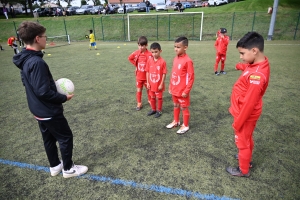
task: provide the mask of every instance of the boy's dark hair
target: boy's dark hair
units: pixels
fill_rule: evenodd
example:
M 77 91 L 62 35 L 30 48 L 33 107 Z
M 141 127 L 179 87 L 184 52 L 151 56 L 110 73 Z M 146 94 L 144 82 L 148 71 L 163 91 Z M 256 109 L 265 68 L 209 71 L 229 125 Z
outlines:
M 138 44 L 143 46 L 148 44 L 148 41 L 146 37 L 144 36 L 140 36 L 138 39 L 138 43 L 137 41 Z
M 90 31 L 89 29 L 90 33 L 94 33 L 93 32 L 92 28 Z
M 264 50 L 264 39 L 259 33 L 255 32 L 249 32 L 243 36 L 237 43 L 236 48 L 241 47 L 249 50 L 253 48 L 258 48 L 262 53 Z
M 34 42 L 36 36 L 40 36 L 46 32 L 46 28 L 41 25 L 40 24 L 36 22 L 32 22 L 26 21 L 27 22 L 22 22 L 19 26 L 17 31 L 18 31 L 19 36 L 23 41 L 26 44 L 32 45 Z
M 160 52 L 161 48 L 161 47 L 159 43 L 155 42 L 151 44 L 150 49 L 158 49 Z
M 182 42 L 184 46 L 188 46 L 188 39 L 187 38 L 183 36 L 184 37 L 180 37 L 175 40 L 175 43 L 179 43 Z

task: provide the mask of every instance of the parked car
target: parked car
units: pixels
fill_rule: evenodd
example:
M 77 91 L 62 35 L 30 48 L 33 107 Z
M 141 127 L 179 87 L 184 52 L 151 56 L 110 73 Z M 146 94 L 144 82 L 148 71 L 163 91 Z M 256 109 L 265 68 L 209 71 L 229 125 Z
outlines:
M 170 5 L 170 6 L 174 11 L 178 11 L 178 9 L 176 5 L 177 3 L 176 2 L 172 2 Z M 185 8 L 182 4 L 181 10 L 185 10 Z
M 133 6 L 131 5 L 125 5 L 126 7 L 126 13 L 133 12 L 134 10 Z M 124 12 L 124 6 L 120 6 L 122 7 L 118 8 L 118 12 L 119 14 L 123 14 Z
M 155 7 L 155 9 L 157 12 L 160 11 L 168 11 L 168 9 L 165 3 L 157 3 Z
M 140 2 L 137 6 L 137 11 L 140 12 L 146 12 L 146 5 L 143 1 L 141 4 Z M 152 10 L 154 10 L 156 8 L 150 3 L 149 9 Z
M 98 6 L 94 6 L 94 7 L 95 8 L 91 9 L 90 13 L 91 11 L 91 14 L 102 14 L 103 12 L 103 8 L 104 10 L 103 6 L 99 5 Z
M 78 9 L 76 10 L 76 14 L 82 14 L 86 15 L 91 13 L 91 9 L 92 10 L 94 6 L 90 5 L 83 5 Z
M 182 6 L 185 8 L 192 8 L 192 6 L 190 2 L 182 2 Z
M 202 1 L 194 1 L 194 6 L 195 8 L 200 7 L 202 7 Z
M 228 2 L 228 0 L 208 0 L 209 7 L 210 6 L 216 6 L 224 4 L 227 4 Z
M 81 7 L 76 6 L 72 6 L 68 8 L 67 9 L 66 13 L 68 16 L 75 15 L 76 14 L 76 10 L 80 8 Z

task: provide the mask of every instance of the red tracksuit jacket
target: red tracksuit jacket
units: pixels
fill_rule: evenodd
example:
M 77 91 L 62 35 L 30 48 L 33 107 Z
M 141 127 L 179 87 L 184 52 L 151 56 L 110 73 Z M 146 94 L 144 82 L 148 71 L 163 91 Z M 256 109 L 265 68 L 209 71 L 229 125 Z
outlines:
M 186 94 L 189 94 L 192 88 L 194 80 L 194 71 L 193 62 L 189 57 L 187 54 L 185 54 L 181 56 L 176 56 L 173 61 L 172 73 L 171 74 L 169 88 L 170 93 L 175 96 L 181 97 L 183 92 Z
M 136 79 L 139 80 L 146 80 L 146 74 L 145 67 L 146 69 L 147 60 L 150 58 L 152 58 L 152 53 L 149 51 L 147 50 L 144 52 L 142 54 L 140 50 L 136 50 L 131 54 L 129 55 L 128 59 L 136 68 L 135 75 L 136 73 Z
M 224 55 L 226 55 L 227 47 L 229 42 L 229 38 L 226 34 L 222 39 L 222 37 L 218 37 L 216 40 L 215 45 L 215 47 L 217 51 L 217 53 Z
M 240 130 L 245 121 L 254 121 L 258 120 L 259 116 L 261 115 L 263 102 L 262 103 L 262 98 L 268 86 L 270 74 L 270 68 L 269 63 L 267 57 L 265 57 L 265 60 L 259 63 L 251 64 L 242 64 L 240 63 L 236 65 L 236 69 L 244 71 L 239 78 L 235 83 L 232 90 L 231 99 L 231 105 L 229 111 L 234 118 L 233 128 L 236 130 Z

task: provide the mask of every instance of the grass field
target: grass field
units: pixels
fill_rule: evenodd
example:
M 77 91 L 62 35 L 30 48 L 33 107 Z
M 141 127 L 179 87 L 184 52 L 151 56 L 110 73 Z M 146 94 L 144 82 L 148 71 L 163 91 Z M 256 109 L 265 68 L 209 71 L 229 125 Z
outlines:
M 164 93 L 163 115 L 158 119 L 145 116 L 149 110 L 144 94 L 143 99 L 145 107 L 140 111 L 136 112 L 134 69 L 127 60 L 128 55 L 137 49 L 137 43 L 97 42 L 99 50 L 88 50 L 88 43 L 72 43 L 68 46 L 46 48 L 45 58 L 55 79 L 63 77 L 71 79 L 75 85 L 75 97 L 64 105 L 66 117 L 74 134 L 74 163 L 88 165 L 89 170 L 86 176 L 79 178 L 64 179 L 61 174 L 56 177 L 51 177 L 48 171 L 48 163 L 37 124 L 28 109 L 25 92 L 20 80 L 19 71 L 12 63 L 13 50 L 7 48 L 0 52 L 0 94 L 1 98 L 0 105 L 1 112 L 0 119 L 0 193 L 1 199 L 118 199 L 126 200 L 139 199 L 230 199 L 300 199 L 300 193 L 300 125 L 299 100 L 300 96 L 298 86 L 300 74 L 299 65 L 300 42 L 275 41 L 265 43 L 265 53 L 269 58 L 271 66 L 271 77 L 269 87 L 264 98 L 264 109 L 255 131 L 255 148 L 253 157 L 254 167 L 249 178 L 240 178 L 232 177 L 225 172 L 225 167 L 238 165 L 233 156 L 236 152 L 233 132 L 231 128 L 232 118 L 228 112 L 229 102 L 232 85 L 241 73 L 233 68 L 240 58 L 235 47 L 236 41 L 231 41 L 229 46 L 226 67 L 228 74 L 217 77 L 213 74 L 214 54 L 213 42 L 192 42 L 189 46 L 188 53 L 195 63 L 195 81 L 191 94 L 191 111 L 190 132 L 181 136 L 177 135 L 175 129 L 169 130 L 164 127 L 172 120 L 173 107 L 170 94 Z M 174 55 L 173 42 L 161 42 L 163 51 L 162 56 L 166 60 L 168 69 L 166 84 L 168 85 L 172 62 Z

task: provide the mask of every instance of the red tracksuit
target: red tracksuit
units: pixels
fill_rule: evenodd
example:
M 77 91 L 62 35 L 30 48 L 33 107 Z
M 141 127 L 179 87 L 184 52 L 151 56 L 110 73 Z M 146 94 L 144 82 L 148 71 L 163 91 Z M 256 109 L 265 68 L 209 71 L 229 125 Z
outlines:
M 129 55 L 128 59 L 136 68 L 135 72 L 136 78 L 136 87 L 139 88 L 143 88 L 143 86 L 147 87 L 146 71 L 145 71 L 147 60 L 150 58 L 152 58 L 152 54 L 150 51 L 146 50 L 145 52 L 141 52 L 140 50 L 136 50 L 131 54 Z M 136 99 L 138 103 L 141 103 L 142 101 L 142 92 L 137 92 L 136 95 Z M 148 101 L 149 103 L 151 99 L 149 95 L 148 93 L 148 95 Z M 147 94 L 148 92 L 148 90 L 147 89 Z
M 189 117 L 190 115 L 188 107 L 190 104 L 190 92 L 192 88 L 194 81 L 194 70 L 193 61 L 189 58 L 190 57 L 186 54 L 180 56 L 176 56 L 173 61 L 172 73 L 171 74 L 169 87 L 169 91 L 172 95 L 173 102 L 176 103 L 175 100 L 179 102 L 181 107 L 186 109 L 183 109 L 183 122 L 185 126 L 188 126 L 189 122 Z M 179 122 L 180 109 L 175 107 L 174 108 L 174 118 L 175 122 Z M 185 98 L 183 98 L 182 95 L 184 93 L 189 95 Z
M 240 63 L 236 65 L 236 69 L 244 71 L 239 78 L 235 83 L 232 90 L 231 99 L 231 105 L 229 111 L 234 119 L 232 126 L 234 130 L 235 134 L 235 142 L 238 149 L 239 167 L 243 174 L 247 174 L 249 171 L 249 164 L 252 158 L 252 154 L 254 146 L 253 136 L 253 132 L 257 121 L 261 115 L 263 102 L 262 103 L 262 98 L 268 86 L 270 73 L 270 68 L 269 63 L 267 57 L 265 57 L 265 60 L 259 63 L 251 64 L 242 64 Z
M 226 35 L 223 36 L 225 37 L 218 36 L 216 40 L 215 45 L 214 45 L 216 49 L 216 60 L 214 68 L 214 72 L 218 71 L 218 65 L 221 59 L 221 71 L 224 71 L 226 58 L 227 47 L 229 42 L 229 37 Z
M 164 59 L 160 57 L 156 62 L 153 58 L 149 59 L 148 60 L 146 67 L 146 72 L 148 72 L 148 81 L 150 85 L 150 89 L 149 93 L 151 97 L 152 96 L 151 100 L 151 104 L 152 110 L 162 111 L 162 107 L 163 101 L 162 95 L 165 89 L 165 88 L 164 84 L 162 90 L 159 90 L 158 88 L 161 84 L 163 80 L 163 75 L 165 75 L 167 74 L 167 70 L 166 63 Z M 157 108 L 156 110 L 156 102 L 155 95 L 158 99 L 158 103 Z

